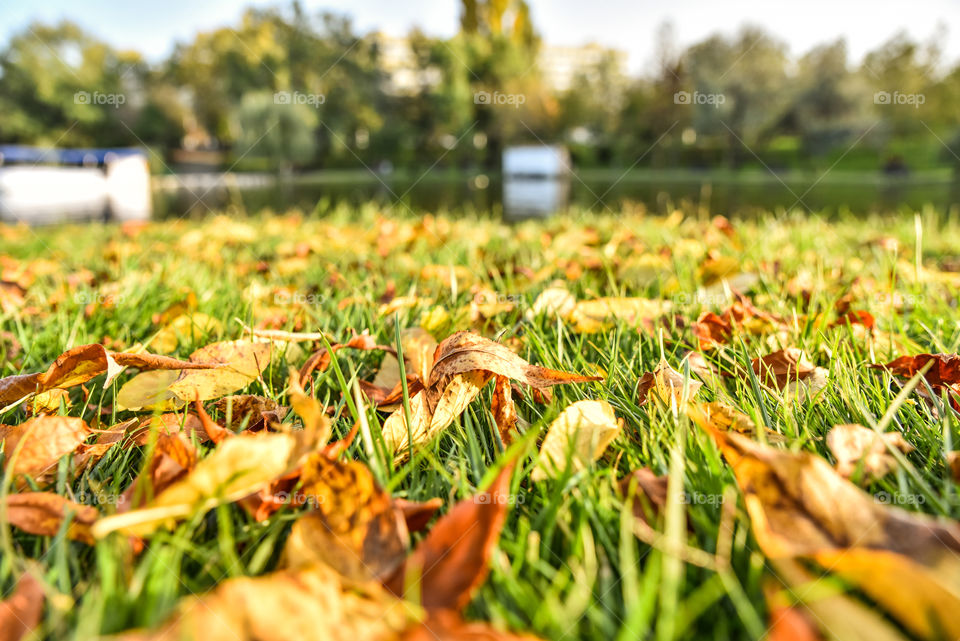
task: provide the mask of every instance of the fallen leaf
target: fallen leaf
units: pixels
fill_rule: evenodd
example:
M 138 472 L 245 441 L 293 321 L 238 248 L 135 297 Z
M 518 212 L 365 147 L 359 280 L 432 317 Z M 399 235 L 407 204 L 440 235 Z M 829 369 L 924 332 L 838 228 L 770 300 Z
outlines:
M 28 638 L 30 634 L 42 621 L 45 596 L 42 585 L 30 573 L 24 573 L 19 578 L 12 596 L 0 602 L 0 641 L 20 641 Z
M 291 457 L 295 452 L 296 440 L 294 436 L 284 433 L 259 432 L 242 434 L 225 440 L 211 453 L 200 461 L 186 477 L 168 487 L 144 507 L 121 514 L 104 517 L 94 524 L 92 532 L 96 538 L 102 538 L 114 531 L 143 536 L 164 525 L 168 525 L 197 511 L 206 511 L 221 504 L 233 502 L 256 492 L 294 467 Z
M 281 405 L 272 399 L 261 396 L 245 394 L 247 395 L 232 395 L 221 398 L 214 405 L 215 409 L 225 417 L 229 416 L 226 426 L 239 428 L 243 424 L 248 431 L 257 431 L 268 427 L 273 423 L 280 423 L 287 414 L 288 408 Z
M 404 561 L 409 543 L 409 536 L 402 513 L 394 507 L 389 495 L 377 485 L 368 467 L 357 461 L 341 462 L 330 459 L 318 452 L 307 459 L 301 472 L 302 492 L 313 509 L 296 521 L 284 548 L 284 567 L 297 567 L 322 562 L 334 568 L 342 575 L 356 581 L 387 578 Z
M 183 401 L 178 398 L 169 390 L 169 386 L 179 378 L 180 372 L 176 370 L 162 370 L 141 373 L 127 381 L 118 392 L 115 401 L 117 408 L 121 410 L 142 410 L 174 409 L 183 405 Z
M 412 445 L 416 447 L 429 442 L 451 424 L 479 394 L 484 385 L 491 379 L 491 375 L 483 371 L 471 371 L 454 377 L 446 385 L 435 409 L 431 410 L 424 390 L 409 399 L 410 420 L 411 424 L 408 429 L 403 407 L 399 407 L 383 422 L 382 431 L 384 442 L 389 452 L 399 459 L 405 458 L 409 451 L 411 434 L 413 438 Z
M 556 384 L 600 380 L 600 376 L 585 376 L 561 371 L 530 364 L 503 345 L 469 332 L 458 332 L 447 338 L 438 346 L 427 389 L 427 396 L 431 401 L 437 398 L 443 393 L 447 382 L 457 375 L 478 370 L 519 381 L 537 389 L 542 389 Z
M 760 444 L 739 435 L 715 429 L 699 412 L 692 411 L 690 416 L 714 438 L 734 472 L 752 522 L 755 537 L 765 555 L 772 559 L 801 557 L 811 559 L 855 585 L 917 635 L 928 639 L 960 636 L 960 619 L 955 615 L 960 607 L 960 526 L 953 522 L 940 522 L 879 503 L 842 477 L 823 459 L 810 453 L 784 451 Z
M 87 425 L 81 418 L 57 416 L 38 416 L 16 426 L 0 426 L 0 440 L 3 444 L 6 460 L 5 467 L 13 466 L 13 475 L 22 474 L 33 478 L 40 483 L 46 481 L 48 473 L 64 455 L 73 453 L 91 433 Z
M 32 395 L 56 389 L 64 389 L 82 384 L 101 374 L 107 373 L 107 384 L 127 366 L 147 370 L 163 369 L 209 368 L 210 365 L 191 363 L 147 353 L 136 354 L 119 352 L 111 352 L 98 343 L 76 347 L 61 354 L 45 372 L 12 376 L 0 379 L 0 408 Z
M 637 389 L 638 399 L 638 405 L 642 406 L 648 402 L 648 396 L 651 392 L 669 407 L 674 405 L 681 406 L 688 400 L 696 395 L 698 391 L 703 384 L 699 381 L 694 380 L 671 368 L 665 360 L 661 359 L 654 371 L 643 374 L 639 380 Z
M 183 478 L 195 467 L 197 460 L 197 453 L 194 447 L 183 439 L 171 434 L 161 433 L 157 438 L 152 454 L 140 474 L 122 495 L 118 504 L 118 512 L 125 512 L 146 506 L 159 494 L 175 482 Z
M 100 516 L 95 507 L 75 503 L 59 495 L 49 492 L 27 492 L 7 495 L 0 503 L 0 511 L 4 511 L 6 520 L 12 525 L 24 531 L 35 535 L 52 537 L 58 533 L 66 519 L 70 520 L 66 533 L 67 538 L 90 544 L 94 542 L 90 532 L 90 525 Z
M 622 428 L 622 421 L 618 420 L 611 405 L 607 401 L 583 400 L 569 405 L 550 425 L 541 447 L 540 454 L 536 466 L 531 474 L 531 480 L 538 481 L 561 474 L 566 468 L 569 461 L 573 471 L 577 471 L 599 458 L 610 444 L 619 434 Z
M 648 468 L 640 468 L 632 472 L 621 480 L 618 484 L 618 490 L 624 498 L 632 499 L 632 509 L 634 517 L 650 525 L 667 504 L 667 491 L 669 479 L 666 475 L 658 476 Z
M 271 347 L 269 343 L 259 343 L 241 340 L 215 343 L 199 349 L 190 355 L 190 361 L 194 363 L 220 366 L 212 369 L 183 370 L 178 379 L 168 387 L 168 391 L 178 398 L 185 401 L 200 401 L 216 399 L 241 389 L 257 379 L 270 362 Z
M 857 424 L 841 424 L 833 427 L 827 434 L 826 441 L 831 452 L 836 459 L 836 471 L 845 478 L 849 478 L 860 468 L 861 462 L 865 480 L 870 481 L 881 478 L 896 468 L 897 460 L 888 450 L 888 446 L 893 447 L 904 453 L 910 452 L 914 449 L 899 432 L 878 433 L 873 430 Z
M 489 561 L 506 519 L 508 507 L 513 503 L 509 490 L 514 463 L 509 463 L 497 476 L 486 490 L 458 503 L 436 523 L 426 537 L 391 577 L 383 583 L 393 594 L 414 600 L 428 610 L 451 610 L 459 612 L 469 603 L 474 591 L 483 583 L 489 571 Z
M 513 399 L 513 393 L 509 378 L 502 376 L 496 376 L 491 409 L 502 443 L 507 447 L 512 443 L 518 420 L 516 409 Z
M 574 325 L 574 330 L 579 333 L 595 333 L 601 331 L 616 321 L 620 321 L 635 325 L 645 321 L 652 321 L 669 312 L 672 306 L 669 301 L 640 298 L 601 298 L 595 300 L 578 302 L 568 317 Z
M 275 572 L 261 577 L 228 579 L 206 594 L 183 598 L 166 624 L 153 631 L 136 631 L 118 636 L 116 641 L 169 641 L 202 637 L 203 641 L 324 641 L 395 640 L 406 629 L 420 622 L 422 615 L 418 608 L 395 598 L 374 581 L 363 583 L 348 582 L 330 567 L 319 565 Z

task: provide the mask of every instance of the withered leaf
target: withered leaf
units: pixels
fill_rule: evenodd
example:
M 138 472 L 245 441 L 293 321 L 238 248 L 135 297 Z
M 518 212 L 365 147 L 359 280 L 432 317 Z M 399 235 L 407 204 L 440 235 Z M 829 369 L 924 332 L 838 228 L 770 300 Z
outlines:
M 404 409 L 400 407 L 392 413 L 382 425 L 382 431 L 384 442 L 390 452 L 400 459 L 407 455 L 410 445 L 410 433 L 415 447 L 429 442 L 453 422 L 479 394 L 484 385 L 490 380 L 491 375 L 483 371 L 471 371 L 453 377 L 446 385 L 434 409 L 429 406 L 425 389 L 409 399 L 409 405 L 411 426 L 408 432 Z
M 954 522 L 940 522 L 878 503 L 854 485 L 842 478 L 825 460 L 809 453 L 782 451 L 712 427 L 702 416 L 693 412 L 692 417 L 713 436 L 734 472 L 752 522 L 754 534 L 763 552 L 772 559 L 801 557 L 811 559 L 860 588 L 916 635 L 929 639 L 960 636 L 960 618 L 955 616 L 960 606 L 960 527 Z
M 327 641 L 392 640 L 421 620 L 422 615 L 419 609 L 392 596 L 376 582 L 351 583 L 324 564 L 312 566 L 280 571 L 258 577 L 228 579 L 206 594 L 184 598 L 166 624 L 153 631 L 136 631 L 119 636 L 117 641 L 170 641 L 195 638 L 199 632 L 204 641 Z
M 13 475 L 23 474 L 32 477 L 39 482 L 46 480 L 45 475 L 57 462 L 62 456 L 74 452 L 91 433 L 87 425 L 81 418 L 57 416 L 38 416 L 16 426 L 0 426 L 0 440 L 3 444 L 6 455 L 6 466 L 13 464 Z
M 542 389 L 556 384 L 601 380 L 601 376 L 585 376 L 551 369 L 530 364 L 503 345 L 469 332 L 458 332 L 444 340 L 438 347 L 428 386 L 428 397 L 437 399 L 445 387 L 445 383 L 457 375 L 479 370 L 521 382 L 537 389 Z
M 12 596 L 0 602 L 0 641 L 19 641 L 26 638 L 41 623 L 45 598 L 43 588 L 37 579 L 28 573 L 24 573 L 19 579 Z
M 26 532 L 42 536 L 55 536 L 60 530 L 65 520 L 70 519 L 66 534 L 68 538 L 90 544 L 94 541 L 90 533 L 90 525 L 100 516 L 95 507 L 75 503 L 59 495 L 49 492 L 27 492 L 7 495 L 0 503 L 0 510 L 6 511 L 6 518 L 10 524 Z
M 865 480 L 875 480 L 881 478 L 896 468 L 897 464 L 896 458 L 888 452 L 888 445 L 906 453 L 914 449 L 899 432 L 880 433 L 858 424 L 844 424 L 833 427 L 828 433 L 826 439 L 827 445 L 836 459 L 836 471 L 845 478 L 850 478 L 862 463 Z
M 368 467 L 357 461 L 341 462 L 330 459 L 318 452 L 305 461 L 301 472 L 302 492 L 313 509 L 295 522 L 284 550 L 284 566 L 293 567 L 321 562 L 333 567 L 342 575 L 356 581 L 386 578 L 404 561 L 409 543 L 409 536 L 403 514 L 395 508 L 389 495 L 377 485 Z
M 218 366 L 212 369 L 183 370 L 178 379 L 168 387 L 168 391 L 183 401 L 200 401 L 216 399 L 241 389 L 257 379 L 270 362 L 271 347 L 269 343 L 262 343 L 239 340 L 214 343 L 191 353 L 190 360 L 193 363 Z
M 622 421 L 618 420 L 611 405 L 607 401 L 583 400 L 569 405 L 550 425 L 541 447 L 540 454 L 536 466 L 531 474 L 531 480 L 538 481 L 561 474 L 567 466 L 568 458 L 573 471 L 578 471 L 599 458 L 610 444 L 619 434 L 622 428 Z
M 210 368 L 211 365 L 181 361 L 172 358 L 145 353 L 135 354 L 109 351 L 100 344 L 91 344 L 76 347 L 61 354 L 45 372 L 12 376 L 0 379 L 0 407 L 14 403 L 28 396 L 56 389 L 63 389 L 82 384 L 99 375 L 106 373 L 108 383 L 127 366 L 147 370 Z
M 506 376 L 496 376 L 491 409 L 502 442 L 506 447 L 512 442 L 518 421 L 518 417 L 513 398 L 513 393 L 510 381 Z
M 100 519 L 91 529 L 95 538 L 102 538 L 115 531 L 143 536 L 166 524 L 172 524 L 196 511 L 206 511 L 221 504 L 235 501 L 258 491 L 296 466 L 292 459 L 296 451 L 297 440 L 291 435 L 284 433 L 259 432 L 242 434 L 225 440 L 210 454 L 198 462 L 190 473 L 161 492 L 157 497 L 142 508 Z
M 460 612 L 470 600 L 474 591 L 485 579 L 489 570 L 489 561 L 512 502 L 509 492 L 514 463 L 509 463 L 498 475 L 486 490 L 458 503 L 436 523 L 427 536 L 399 568 L 384 584 L 394 594 L 414 600 L 429 610 L 449 610 Z
M 151 457 L 138 477 L 122 495 L 118 507 L 118 512 L 124 512 L 145 506 L 168 487 L 185 476 L 195 467 L 197 460 L 197 453 L 194 447 L 184 439 L 172 434 L 162 433 L 158 436 Z
M 647 404 L 648 396 L 651 392 L 669 407 L 674 404 L 681 406 L 687 400 L 695 396 L 703 384 L 699 381 L 685 377 L 682 373 L 672 369 L 665 360 L 661 359 L 654 371 L 645 373 L 639 380 L 637 389 L 638 397 L 638 405 Z

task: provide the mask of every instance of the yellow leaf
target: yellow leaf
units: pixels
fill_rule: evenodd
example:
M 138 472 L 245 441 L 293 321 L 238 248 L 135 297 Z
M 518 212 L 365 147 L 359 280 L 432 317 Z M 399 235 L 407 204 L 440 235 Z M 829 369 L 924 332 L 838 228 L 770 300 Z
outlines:
M 531 480 L 538 481 L 550 477 L 554 477 L 563 472 L 567 465 L 568 457 L 572 455 L 570 462 L 574 471 L 579 470 L 599 458 L 622 429 L 622 422 L 617 419 L 611 406 L 607 401 L 583 400 L 569 405 L 551 424 L 542 445 L 536 467 L 531 474 Z
M 170 524 L 197 511 L 206 511 L 220 504 L 232 502 L 256 492 L 273 480 L 289 471 L 295 462 L 291 460 L 297 441 L 292 434 L 261 432 L 232 437 L 225 440 L 210 455 L 199 461 L 194 469 L 183 479 L 168 487 L 144 508 L 100 519 L 91 529 L 95 538 L 102 538 L 114 530 L 143 537 L 162 525 Z

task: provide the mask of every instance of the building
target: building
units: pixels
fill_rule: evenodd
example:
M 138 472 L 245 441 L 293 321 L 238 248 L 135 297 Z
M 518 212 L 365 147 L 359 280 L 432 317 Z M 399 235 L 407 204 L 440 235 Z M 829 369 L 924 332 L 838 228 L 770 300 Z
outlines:
M 571 87 L 578 76 L 589 72 L 606 61 L 611 61 L 618 75 L 626 79 L 628 70 L 628 55 L 625 51 L 607 48 L 595 43 L 574 47 L 542 45 L 538 60 L 538 66 L 547 85 L 555 91 L 565 91 Z

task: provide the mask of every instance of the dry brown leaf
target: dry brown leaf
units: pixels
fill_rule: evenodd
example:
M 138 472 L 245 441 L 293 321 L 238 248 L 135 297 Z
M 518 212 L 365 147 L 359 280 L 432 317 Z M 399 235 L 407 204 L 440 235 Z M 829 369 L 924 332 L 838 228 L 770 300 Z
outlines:
M 257 379 L 270 362 L 271 347 L 269 343 L 261 343 L 238 340 L 211 344 L 196 351 L 189 356 L 192 363 L 218 366 L 212 369 L 183 370 L 178 379 L 168 387 L 168 391 L 180 399 L 186 401 L 200 401 L 216 399 L 241 389 Z
M 255 493 L 294 468 L 297 440 L 294 436 L 284 433 L 259 432 L 242 434 L 225 440 L 210 454 L 198 462 L 191 472 L 165 489 L 152 501 L 142 508 L 100 519 L 91 529 L 95 538 L 103 538 L 115 530 L 143 537 L 163 525 L 170 525 L 196 511 L 205 511 L 224 503 L 229 503 Z
M 915 634 L 928 639 L 960 636 L 960 619 L 955 615 L 960 608 L 960 527 L 954 522 L 940 522 L 881 504 L 839 475 L 825 460 L 809 453 L 784 451 L 756 443 L 744 437 L 716 429 L 693 407 L 689 415 L 713 436 L 734 472 L 753 525 L 754 535 L 765 555 L 772 559 L 801 557 L 811 559 L 848 581 L 852 582 Z
M 409 437 L 412 433 L 414 448 L 429 442 L 453 422 L 479 394 L 484 385 L 490 380 L 491 375 L 482 371 L 471 371 L 455 376 L 446 386 L 433 411 L 427 403 L 426 390 L 422 391 L 409 399 L 409 405 L 411 426 L 408 430 L 403 407 L 400 407 L 391 414 L 382 425 L 382 431 L 384 442 L 388 449 L 396 458 L 401 459 L 407 456 L 410 446 Z
M 613 408 L 607 401 L 581 400 L 570 405 L 551 423 L 541 446 L 540 455 L 530 478 L 535 481 L 557 476 L 563 473 L 569 462 L 574 472 L 582 469 L 599 458 L 621 431 L 623 424 L 615 415 Z
M 27 638 L 31 631 L 39 625 L 42 619 L 45 596 L 42 585 L 30 573 L 24 573 L 19 579 L 12 595 L 0 603 L 0 641 L 20 641 Z
M 618 488 L 622 496 L 632 500 L 632 510 L 635 517 L 649 525 L 660 513 L 667 503 L 667 491 L 669 479 L 666 475 L 658 476 L 648 468 L 640 468 L 632 472 L 621 480 L 618 484 Z
M 275 572 L 261 577 L 228 579 L 206 594 L 184 598 L 166 624 L 153 631 L 135 631 L 119 636 L 116 641 L 178 641 L 185 639 L 201 638 L 206 641 L 395 641 L 405 629 L 418 624 L 423 615 L 418 608 L 395 598 L 375 582 L 353 583 L 347 581 L 331 568 L 319 563 L 315 566 Z
M 122 494 L 117 508 L 117 512 L 125 512 L 145 506 L 168 487 L 183 478 L 195 467 L 197 460 L 197 453 L 194 447 L 184 439 L 172 434 L 161 433 L 157 438 L 152 456 L 144 466 L 143 470 L 126 491 Z
M 518 420 L 518 416 L 513 399 L 513 394 L 510 380 L 503 376 L 496 376 L 491 409 L 502 442 L 506 447 L 512 443 Z
M 518 381 L 539 389 L 563 383 L 584 382 L 600 380 L 600 376 L 585 376 L 547 368 L 530 364 L 503 345 L 469 332 L 458 332 L 447 338 L 438 346 L 427 389 L 427 397 L 433 407 L 435 399 L 443 393 L 447 382 L 457 375 L 479 370 Z
M 288 411 L 287 407 L 282 406 L 274 400 L 266 397 L 246 394 L 226 396 L 218 400 L 214 405 L 217 411 L 225 417 L 229 416 L 229 420 L 225 419 L 227 428 L 245 425 L 247 430 L 256 431 L 267 428 L 274 423 L 280 423 L 285 417 Z
M 695 396 L 703 384 L 691 378 L 686 378 L 682 373 L 672 369 L 665 360 L 661 359 L 654 371 L 645 373 L 639 380 L 637 389 L 638 397 L 638 405 L 642 406 L 648 402 L 648 396 L 651 392 L 669 407 L 676 405 L 681 407 L 686 401 Z
M 464 621 L 458 613 L 445 610 L 433 610 L 428 612 L 426 620 L 418 626 L 407 629 L 401 641 L 537 641 L 537 637 L 525 635 L 517 635 L 499 630 L 486 623 Z
M 319 453 L 308 457 L 301 472 L 302 492 L 313 509 L 295 522 L 284 549 L 284 568 L 321 563 L 331 566 L 344 576 L 354 581 L 386 578 L 404 561 L 409 543 L 409 536 L 402 513 L 394 507 L 389 495 L 377 485 L 368 467 L 358 461 L 338 462 Z
M 826 441 L 831 452 L 836 459 L 836 471 L 845 478 L 849 478 L 859 469 L 862 460 L 864 480 L 871 481 L 881 478 L 896 468 L 897 460 L 888 450 L 888 446 L 893 447 L 904 453 L 910 452 L 914 449 L 899 432 L 880 433 L 858 424 L 841 424 L 833 427 L 827 434 Z
M 0 440 L 3 444 L 6 455 L 5 467 L 13 464 L 13 475 L 21 474 L 32 477 L 39 482 L 47 481 L 46 475 L 57 463 L 61 457 L 74 452 L 91 433 L 87 425 L 81 418 L 57 416 L 38 416 L 16 426 L 0 426 Z
M 574 330 L 579 333 L 595 333 L 601 331 L 616 321 L 621 321 L 635 325 L 645 321 L 653 321 L 669 312 L 672 307 L 670 301 L 639 298 L 602 298 L 594 300 L 577 302 L 569 316 L 569 320 L 574 324 Z
M 49 492 L 27 492 L 7 495 L 0 503 L 0 510 L 5 512 L 6 520 L 12 525 L 31 534 L 51 537 L 57 535 L 66 519 L 70 519 L 66 534 L 67 538 L 91 544 L 95 541 L 90 533 L 90 525 L 100 516 L 95 507 L 75 503 L 59 495 Z
M 508 508 L 513 502 L 509 493 L 511 476 L 514 466 L 511 461 L 498 475 L 487 489 L 468 499 L 462 500 L 437 522 L 426 537 L 404 563 L 384 584 L 393 593 L 419 603 L 428 610 L 451 610 L 459 612 L 469 603 L 473 593 L 485 579 L 489 570 L 489 561 L 506 518 Z
M 208 368 L 210 365 L 186 362 L 171 358 L 145 353 L 137 354 L 117 352 L 110 352 L 98 343 L 76 347 L 61 354 L 45 372 L 12 376 L 0 379 L 0 408 L 16 402 L 28 396 L 56 389 L 63 389 L 82 384 L 99 375 L 106 373 L 108 383 L 127 366 L 146 370 L 163 369 Z

